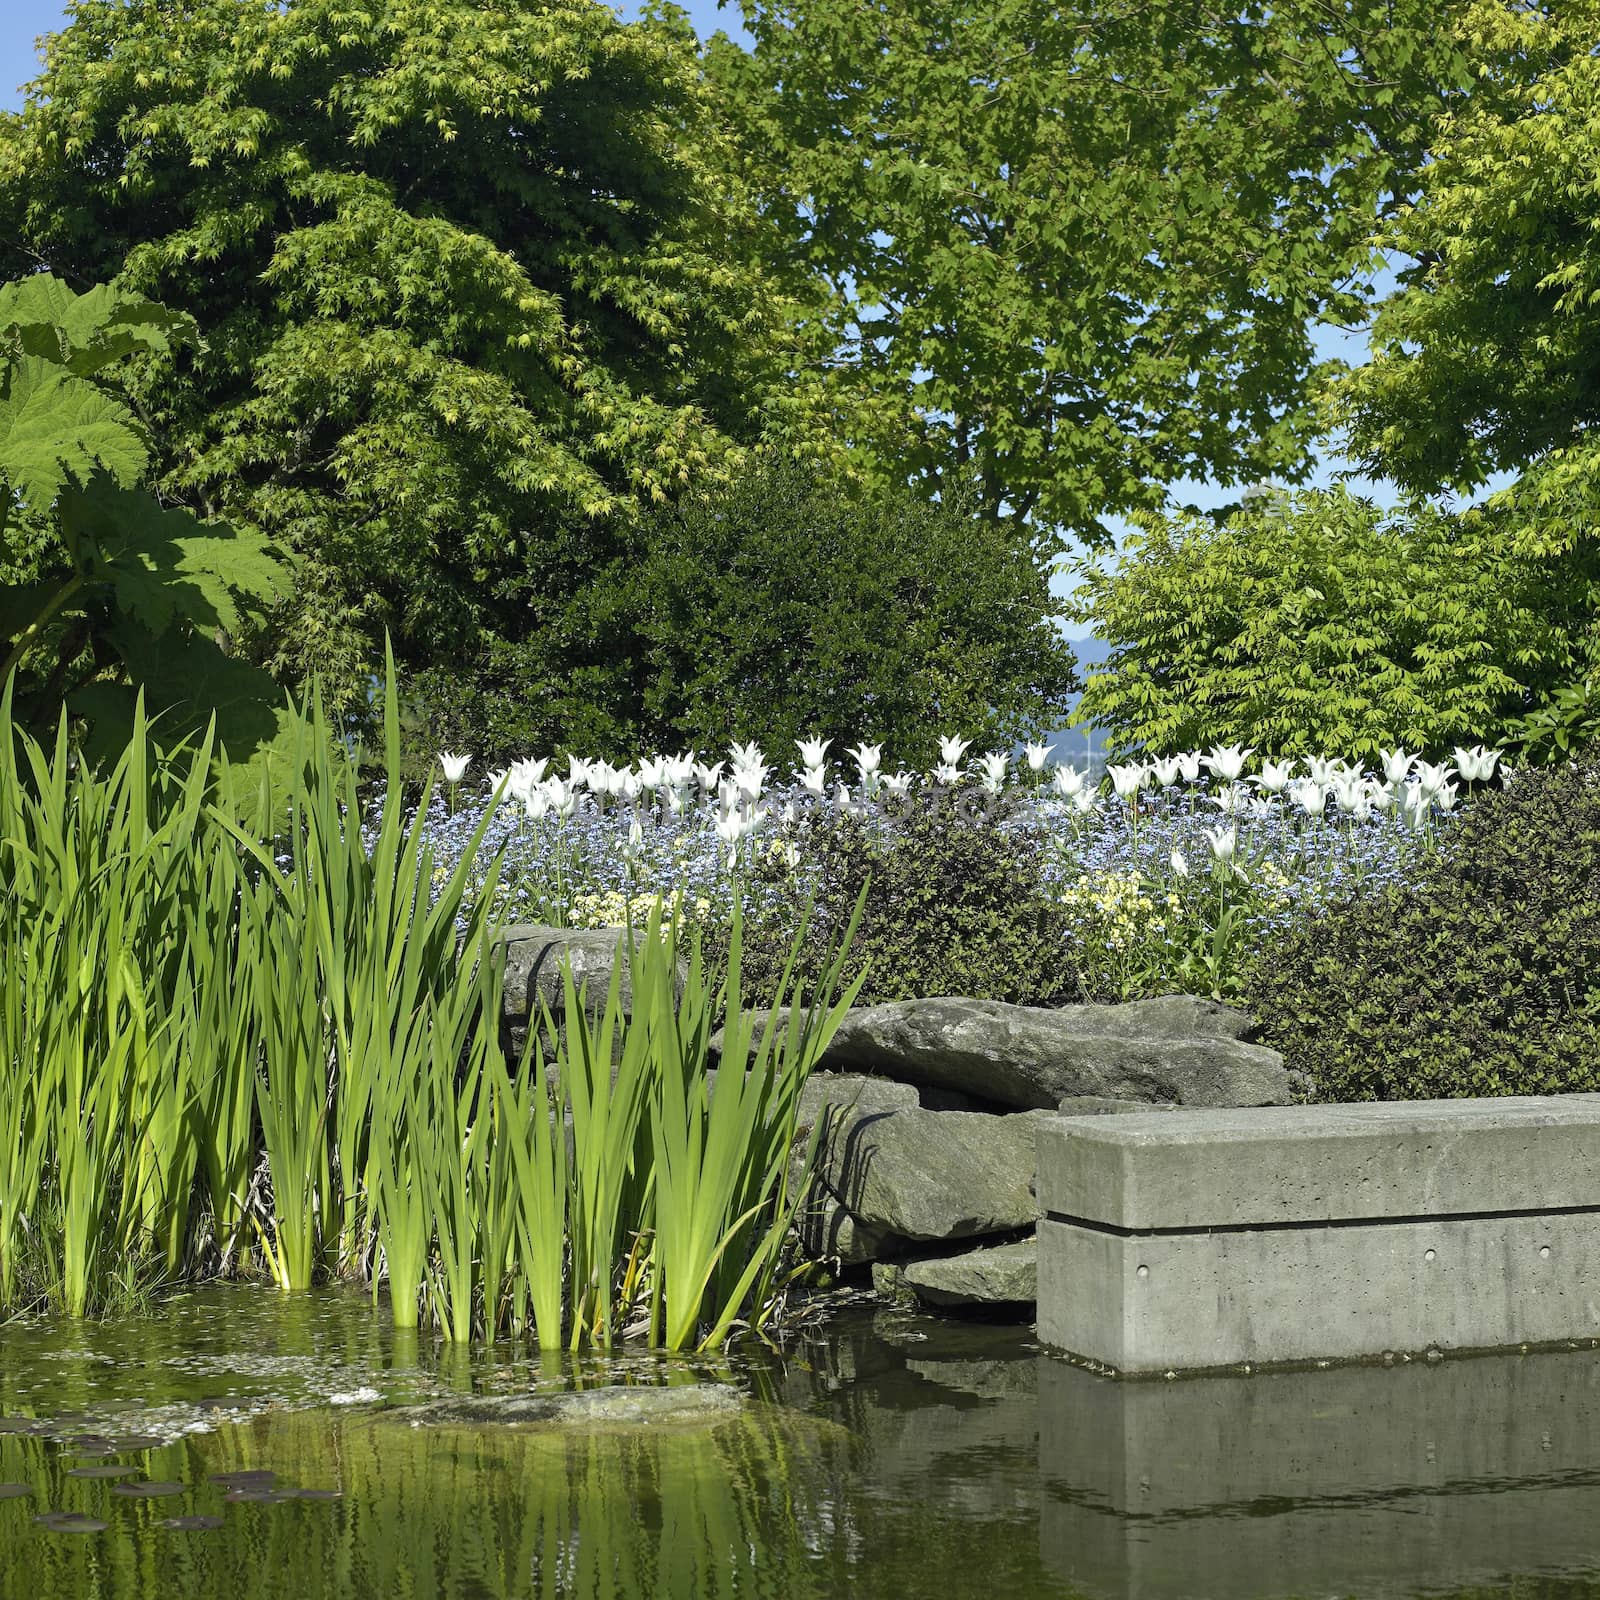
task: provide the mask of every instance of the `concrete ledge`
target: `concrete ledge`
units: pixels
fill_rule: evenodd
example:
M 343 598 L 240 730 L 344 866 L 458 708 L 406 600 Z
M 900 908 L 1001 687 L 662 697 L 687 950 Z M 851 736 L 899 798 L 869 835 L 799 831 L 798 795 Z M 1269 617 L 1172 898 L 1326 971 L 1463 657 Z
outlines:
M 1188 1109 L 1114 1116 L 1049 1118 L 1039 1129 L 1039 1202 L 1046 1213 L 1131 1230 L 1274 1225 L 1295 1222 L 1562 1210 L 1600 1205 L 1600 1094 L 1214 1110 Z
M 1427 1348 L 1484 1350 L 1600 1337 L 1600 1095 L 1040 1119 L 1039 1333 L 1048 1343 L 1126 1373 L 1353 1359 Z

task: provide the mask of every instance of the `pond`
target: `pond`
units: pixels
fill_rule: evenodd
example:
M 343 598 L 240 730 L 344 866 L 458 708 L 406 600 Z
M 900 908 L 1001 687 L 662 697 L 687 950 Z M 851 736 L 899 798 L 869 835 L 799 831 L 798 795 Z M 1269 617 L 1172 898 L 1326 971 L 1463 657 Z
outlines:
M 290 1298 L 257 1289 L 212 1288 L 166 1301 L 150 1316 L 101 1325 L 11 1324 L 0 1331 L 0 1515 L 0 1593 L 8 1600 L 271 1600 L 548 1597 L 1020 1597 L 1518 1596 L 1600 1597 L 1600 1355 L 1592 1351 L 1154 1383 L 1116 1384 L 1045 1355 L 1026 1330 L 958 1324 L 870 1306 L 849 1310 L 787 1351 L 692 1362 L 636 1354 L 543 1365 L 522 1351 L 450 1356 L 393 1332 L 363 1298 L 331 1290 Z M 468 1424 L 449 1420 L 451 1397 L 733 1384 L 744 1408 L 630 1424 Z

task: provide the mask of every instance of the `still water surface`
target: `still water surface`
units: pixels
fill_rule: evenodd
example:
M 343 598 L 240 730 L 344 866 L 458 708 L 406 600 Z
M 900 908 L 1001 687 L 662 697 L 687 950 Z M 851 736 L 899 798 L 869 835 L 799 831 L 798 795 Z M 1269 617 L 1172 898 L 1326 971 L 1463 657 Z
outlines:
M 0 1578 L 3 1600 L 446 1600 L 890 1596 L 1259 1600 L 1343 1596 L 1600 1600 L 1600 1355 L 1592 1352 L 1153 1384 L 1116 1384 L 1055 1361 L 1016 1330 L 955 1325 L 888 1311 L 854 1313 L 785 1355 L 687 1364 L 637 1356 L 544 1368 L 526 1356 L 481 1352 L 454 1361 L 388 1330 L 364 1300 L 333 1292 L 288 1299 L 258 1290 L 219 1289 L 171 1300 L 152 1317 L 106 1326 L 0 1327 L 0 1486 Z M 735 1383 L 751 1400 L 744 1415 L 711 1426 L 596 1429 L 413 1427 L 387 1409 L 456 1393 L 711 1380 Z M 59 1532 L 34 1520 L 45 1512 L 81 1513 L 103 1531 Z M 271 1498 L 226 1498 L 268 1480 L 211 1475 L 275 1471 Z M 149 1499 L 117 1489 L 144 1479 L 173 1487 Z M 220 1518 L 220 1527 L 168 1528 L 186 1517 Z M 289 1487 L 338 1497 L 282 1497 Z

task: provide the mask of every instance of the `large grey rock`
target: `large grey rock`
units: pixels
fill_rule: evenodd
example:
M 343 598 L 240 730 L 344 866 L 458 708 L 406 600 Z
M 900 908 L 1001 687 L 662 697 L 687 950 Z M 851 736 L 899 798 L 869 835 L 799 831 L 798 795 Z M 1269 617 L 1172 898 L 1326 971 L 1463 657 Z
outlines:
M 537 1425 L 575 1427 L 632 1427 L 657 1424 L 696 1425 L 715 1424 L 739 1412 L 745 1403 L 739 1391 L 727 1384 L 703 1383 L 673 1386 L 617 1385 L 590 1390 L 550 1394 L 481 1395 L 456 1398 L 383 1413 L 384 1420 L 399 1420 L 415 1425 Z
M 1063 1099 L 1077 1096 L 1210 1107 L 1287 1104 L 1294 1098 L 1295 1083 L 1277 1052 L 1241 1039 L 1249 1019 L 1213 1002 L 1176 997 L 1117 1006 L 1075 1006 L 1048 1010 L 951 997 L 899 1002 L 850 1011 L 822 1060 L 837 1071 L 866 1071 L 931 1088 L 956 1091 L 1019 1109 L 1055 1108 Z
M 861 1225 L 907 1240 L 940 1240 L 1010 1232 L 1032 1225 L 1038 1213 L 1033 1191 L 1037 1117 L 904 1109 L 845 1118 L 819 1154 L 819 1181 Z
M 914 1087 L 881 1078 L 814 1072 L 802 1091 L 796 1130 L 796 1173 L 818 1118 L 826 1113 L 833 1119 L 820 1135 L 824 1140 L 843 1137 L 848 1123 L 859 1117 L 918 1108 L 918 1093 Z M 837 1261 L 844 1266 L 858 1265 L 900 1253 L 908 1242 L 886 1229 L 858 1220 L 821 1181 L 815 1182 L 795 1221 L 800 1246 L 810 1258 Z M 826 1145 L 819 1148 L 825 1160 Z
M 1032 1238 L 1018 1242 L 977 1248 L 954 1255 L 922 1259 L 905 1263 L 900 1270 L 900 1282 L 925 1304 L 940 1307 L 1033 1304 L 1037 1291 L 1037 1242 Z
M 621 960 L 619 1003 L 623 1016 L 632 1015 L 631 973 L 624 942 L 629 934 L 627 928 L 563 929 L 531 924 L 508 926 L 499 936 L 506 949 L 502 1011 L 509 1048 L 519 1059 L 525 1050 L 528 1031 L 539 1021 L 541 1005 L 548 1005 L 559 1027 L 564 1015 L 563 964 L 569 962 L 575 984 L 583 993 L 584 1012 L 592 1019 L 603 1014 L 614 966 Z

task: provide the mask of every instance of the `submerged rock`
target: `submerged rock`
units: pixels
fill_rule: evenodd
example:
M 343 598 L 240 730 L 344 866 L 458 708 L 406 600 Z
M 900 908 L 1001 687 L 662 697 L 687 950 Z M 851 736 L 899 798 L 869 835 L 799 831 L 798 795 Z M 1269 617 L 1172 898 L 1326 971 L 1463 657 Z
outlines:
M 743 1394 L 731 1385 L 704 1383 L 666 1387 L 615 1385 L 588 1390 L 548 1394 L 485 1395 L 453 1398 L 426 1405 L 396 1409 L 382 1414 L 383 1420 L 407 1422 L 413 1426 L 480 1425 L 484 1426 L 629 1427 L 663 1424 L 685 1426 L 715 1424 L 739 1413 L 745 1405 Z

